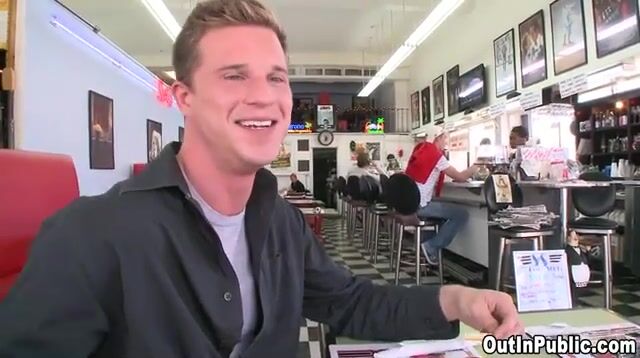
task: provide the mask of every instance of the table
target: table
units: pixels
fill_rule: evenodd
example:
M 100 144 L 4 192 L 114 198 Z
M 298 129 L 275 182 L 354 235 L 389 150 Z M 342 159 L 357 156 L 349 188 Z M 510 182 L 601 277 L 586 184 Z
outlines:
M 309 199 L 288 199 L 287 201 L 293 205 L 299 208 L 312 208 L 325 206 L 323 202 L 319 200 Z
M 565 323 L 572 326 L 581 327 L 629 322 L 611 311 L 599 308 L 590 308 L 588 309 L 580 309 L 557 311 L 551 311 L 521 314 L 521 319 L 526 326 L 548 325 L 554 323 Z M 337 345 L 330 347 L 331 354 L 331 358 L 338 358 L 334 353 L 335 349 L 340 346 L 353 345 L 375 345 L 381 343 L 359 341 L 346 338 L 339 337 L 336 339 Z M 462 337 L 477 335 L 477 331 L 461 323 L 460 331 Z M 497 354 L 491 355 L 485 354 L 482 350 L 481 341 L 475 347 L 482 357 L 489 357 L 498 356 Z M 557 357 L 557 355 L 519 355 L 519 357 Z
M 300 209 L 309 225 L 318 239 L 322 242 L 324 242 L 322 234 L 322 227 L 324 215 L 325 213 L 323 209 L 317 208 L 300 208 Z

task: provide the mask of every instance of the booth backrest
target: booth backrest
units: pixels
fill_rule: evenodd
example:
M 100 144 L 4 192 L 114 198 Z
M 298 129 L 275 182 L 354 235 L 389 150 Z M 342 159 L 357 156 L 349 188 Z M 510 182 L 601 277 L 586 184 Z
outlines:
M 26 261 L 31 243 L 38 232 L 43 221 L 78 197 L 79 190 L 76 172 L 72 159 L 68 156 L 56 154 L 0 149 L 0 166 L 2 172 L 0 179 L 0 300 L 4 297 L 22 269 Z

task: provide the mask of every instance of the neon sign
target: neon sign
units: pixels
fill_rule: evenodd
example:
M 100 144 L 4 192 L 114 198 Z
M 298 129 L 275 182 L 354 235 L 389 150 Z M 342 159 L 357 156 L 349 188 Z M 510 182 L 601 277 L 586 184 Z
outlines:
M 170 87 L 165 84 L 160 78 L 156 82 L 156 100 L 161 104 L 167 107 L 171 107 L 173 104 L 173 96 L 171 92 Z
M 307 133 L 312 133 L 312 123 L 308 122 L 303 123 L 305 124 L 290 124 L 288 128 L 288 133 L 294 133 L 298 134 Z
M 377 122 L 367 122 L 365 125 L 364 132 L 368 134 L 383 134 L 384 132 L 384 117 L 378 117 L 376 121 Z

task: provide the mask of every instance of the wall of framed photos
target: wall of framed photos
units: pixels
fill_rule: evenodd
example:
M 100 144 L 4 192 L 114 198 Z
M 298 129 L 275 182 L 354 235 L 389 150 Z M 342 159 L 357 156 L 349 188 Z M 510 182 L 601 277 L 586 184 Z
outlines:
M 174 107 L 166 107 L 160 103 L 155 90 L 144 85 L 131 75 L 114 64 L 74 35 L 89 36 L 80 29 L 85 25 L 53 0 L 21 1 L 17 21 L 15 123 L 16 148 L 20 149 L 67 154 L 72 156 L 78 175 L 81 195 L 90 195 L 104 192 L 117 182 L 130 177 L 133 163 L 145 163 L 153 158 L 159 147 L 178 140 L 180 127 L 184 126 L 183 115 Z M 52 26 L 53 17 L 72 32 Z M 88 30 L 89 35 L 99 36 Z
M 431 110 L 426 117 L 420 109 L 415 120 L 421 124 L 414 126 L 414 132 L 424 132 L 442 117 L 441 110 L 434 111 L 434 95 L 445 100 L 443 121 L 454 121 L 462 117 L 464 113 L 451 113 L 446 77 L 452 72 L 463 73 L 480 64 L 484 64 L 487 96 L 487 106 L 502 100 L 509 93 L 515 90 L 521 92 L 538 90 L 582 73 L 587 73 L 619 62 L 630 57 L 640 54 L 640 36 L 638 16 L 638 0 L 609 1 L 605 0 L 533 0 L 521 1 L 499 0 L 467 1 L 412 55 L 410 93 L 421 93 L 429 86 Z M 439 78 L 444 75 L 444 95 L 433 92 L 434 84 L 439 86 Z

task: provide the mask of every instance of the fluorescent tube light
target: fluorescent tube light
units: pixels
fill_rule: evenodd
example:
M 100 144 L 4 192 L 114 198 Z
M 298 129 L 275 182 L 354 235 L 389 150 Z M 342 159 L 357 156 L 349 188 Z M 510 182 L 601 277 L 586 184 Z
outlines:
M 168 76 L 175 80 L 176 80 L 176 76 L 175 71 L 165 71 L 164 73 Z
M 62 30 L 83 44 L 97 53 L 117 67 L 135 79 L 146 87 L 154 91 L 156 90 L 156 85 L 147 81 L 115 59 L 104 52 L 77 34 L 61 23 L 54 17 L 49 22 L 55 27 Z
M 181 27 L 166 5 L 162 0 L 141 0 L 147 9 L 161 26 L 165 32 L 174 42 L 181 30 Z
M 578 103 L 582 103 L 589 102 L 594 100 L 611 96 L 615 92 L 612 86 L 605 87 L 583 93 L 578 95 Z
M 429 14 L 425 19 L 380 69 L 374 78 L 371 79 L 358 95 L 360 97 L 368 97 L 392 72 L 396 70 L 399 65 L 443 23 L 465 0 L 441 0 L 435 8 Z

